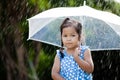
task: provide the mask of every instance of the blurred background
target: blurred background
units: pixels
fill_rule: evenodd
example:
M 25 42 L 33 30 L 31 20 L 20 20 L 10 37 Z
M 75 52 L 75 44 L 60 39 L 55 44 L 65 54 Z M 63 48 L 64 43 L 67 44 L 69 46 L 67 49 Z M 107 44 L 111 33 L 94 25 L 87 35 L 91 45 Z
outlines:
M 54 46 L 42 43 L 35 41 L 28 40 L 27 41 L 29 28 L 28 27 L 28 23 L 27 19 L 43 11 L 47 10 L 51 8 L 60 7 L 68 7 L 72 6 L 76 7 L 78 6 L 82 6 L 84 0 L 0 0 L 0 80 L 52 80 L 51 77 L 51 68 L 53 64 L 55 53 L 56 55 L 56 49 L 60 49 L 59 48 Z M 95 67 L 93 74 L 93 80 L 120 80 L 120 50 L 106 50 L 102 51 L 92 51 L 92 55 Z M 120 16 L 120 4 L 118 1 L 110 0 L 87 0 L 86 6 L 87 5 L 96 9 L 111 12 Z

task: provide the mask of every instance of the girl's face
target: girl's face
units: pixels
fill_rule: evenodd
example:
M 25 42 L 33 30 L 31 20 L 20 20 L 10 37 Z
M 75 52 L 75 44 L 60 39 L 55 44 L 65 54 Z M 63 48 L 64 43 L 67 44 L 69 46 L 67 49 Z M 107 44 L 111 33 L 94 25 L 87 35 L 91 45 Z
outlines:
M 67 28 L 63 28 L 62 33 L 62 39 L 63 45 L 67 48 L 75 48 L 79 46 L 79 42 L 80 42 L 79 36 L 75 30 L 74 27 L 65 27 Z

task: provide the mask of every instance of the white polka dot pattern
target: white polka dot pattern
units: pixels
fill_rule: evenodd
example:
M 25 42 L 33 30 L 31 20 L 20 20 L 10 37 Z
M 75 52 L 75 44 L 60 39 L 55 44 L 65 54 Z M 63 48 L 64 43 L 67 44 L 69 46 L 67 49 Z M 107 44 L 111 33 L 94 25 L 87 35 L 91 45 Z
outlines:
M 59 51 L 57 49 L 57 55 L 59 56 L 61 64 L 60 71 L 60 75 L 67 80 L 92 80 L 92 75 L 87 73 L 81 69 L 75 61 L 72 55 L 67 54 L 65 50 L 63 51 L 64 57 L 65 58 L 61 58 L 60 55 Z M 82 50 L 81 51 L 80 59 L 81 57 L 83 60 L 84 56 L 84 52 L 86 48 L 87 50 L 87 47 L 85 46 L 81 46 Z

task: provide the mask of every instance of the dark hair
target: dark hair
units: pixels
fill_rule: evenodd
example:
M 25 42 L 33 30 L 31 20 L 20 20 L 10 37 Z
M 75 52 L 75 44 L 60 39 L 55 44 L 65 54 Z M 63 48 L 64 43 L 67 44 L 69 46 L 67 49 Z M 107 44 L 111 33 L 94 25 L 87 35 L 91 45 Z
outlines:
M 79 40 L 80 40 L 82 31 L 82 27 L 81 23 L 76 20 L 68 18 L 66 18 L 61 25 L 60 28 L 61 36 L 62 34 L 62 32 L 64 28 L 69 27 L 74 27 L 75 29 L 75 30 L 79 36 Z M 61 56 L 62 57 L 64 57 L 64 54 L 62 54 L 62 50 L 60 50 Z M 63 47 L 62 37 L 61 40 L 61 46 Z

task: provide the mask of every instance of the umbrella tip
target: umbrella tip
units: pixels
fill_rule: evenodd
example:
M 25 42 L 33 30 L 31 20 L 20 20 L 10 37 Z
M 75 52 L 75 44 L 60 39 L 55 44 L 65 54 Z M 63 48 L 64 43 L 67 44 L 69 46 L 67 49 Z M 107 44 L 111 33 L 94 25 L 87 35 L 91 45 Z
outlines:
M 86 0 L 84 0 L 83 6 L 86 6 Z

